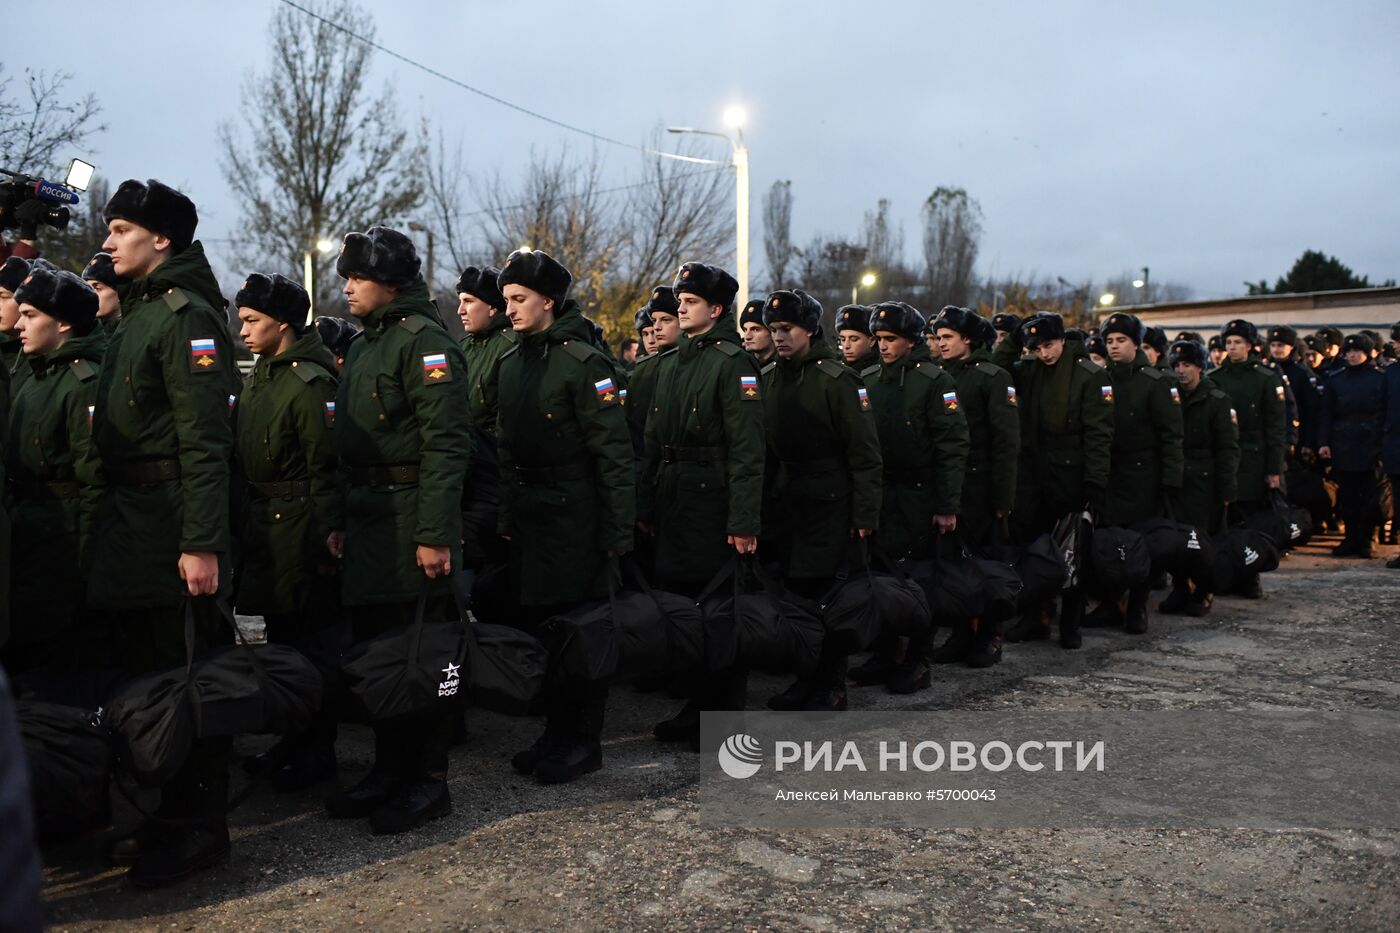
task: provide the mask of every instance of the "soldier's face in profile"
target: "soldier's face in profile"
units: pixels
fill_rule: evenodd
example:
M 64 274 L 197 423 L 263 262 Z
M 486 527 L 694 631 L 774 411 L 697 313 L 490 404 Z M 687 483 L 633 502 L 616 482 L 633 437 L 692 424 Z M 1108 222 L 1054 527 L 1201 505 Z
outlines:
M 1200 381 L 1202 374 L 1202 370 L 1193 364 L 1185 361 L 1178 361 L 1174 368 L 1180 382 L 1188 391 L 1196 388 Z
M 1287 360 L 1294 348 L 1289 344 L 1277 341 L 1272 341 L 1268 344 L 1271 357 L 1276 360 Z
M 1155 366 L 1161 354 L 1153 347 L 1144 343 L 1141 349 L 1142 349 L 1150 364 Z
M 507 303 L 507 312 L 513 328 L 517 332 L 525 334 L 543 333 L 553 322 L 553 301 L 527 287 L 513 283 L 502 290 Z
M 1045 365 L 1055 365 L 1062 356 L 1064 348 L 1064 339 L 1051 339 L 1040 344 L 1032 351 L 1037 359 Z
M 1313 350 L 1309 350 L 1307 354 L 1307 361 L 1309 366 L 1315 369 L 1322 364 L 1324 357 L 1321 352 Z
M 94 289 L 98 296 L 99 302 L 96 315 L 99 320 L 111 317 L 120 310 L 120 298 L 117 292 L 111 287 L 104 283 L 93 280 L 87 280 L 89 285 Z
M 640 338 L 644 349 L 647 354 L 652 354 L 656 352 L 655 326 L 651 327 L 646 327 L 641 330 Z
M 1364 351 L 1356 349 L 1350 349 L 1345 352 L 1345 358 L 1348 365 L 1353 366 L 1357 366 L 1366 362 L 1370 359 L 1370 355 Z
M 1231 335 L 1224 339 L 1226 356 L 1233 362 L 1243 362 L 1247 359 L 1251 348 L 1249 342 L 1241 336 Z
M 653 334 L 655 345 L 658 351 L 675 346 L 681 333 L 681 326 L 677 316 L 662 312 L 654 312 L 652 316 L 653 320 Z
M 848 363 L 852 363 L 871 352 L 874 348 L 874 339 L 858 331 L 849 329 L 838 332 L 838 342 L 844 358 Z
M 474 295 L 465 292 L 459 294 L 459 304 L 458 311 L 460 320 L 467 333 L 481 333 L 488 329 L 494 316 L 497 312 L 495 308 Z
M 811 333 L 804 328 L 797 325 L 781 321 L 770 326 L 776 353 L 784 359 L 789 359 L 799 356 L 804 353 L 810 348 L 811 340 Z
M 111 254 L 114 270 L 118 276 L 130 279 L 140 278 L 150 273 L 169 255 L 170 247 L 169 239 L 122 218 L 114 218 L 108 225 L 108 235 L 101 248 Z
M 746 350 L 753 353 L 767 353 L 773 350 L 773 341 L 771 333 L 766 326 L 755 322 L 748 322 L 742 328 L 743 343 Z
M 1128 336 L 1120 333 L 1113 333 L 1105 336 L 1105 344 L 1110 359 L 1115 362 L 1122 363 L 1132 362 L 1136 356 L 1138 347 Z
M 397 294 L 397 290 L 374 280 L 352 276 L 347 279 L 343 291 L 346 296 L 352 316 L 364 318 L 391 302 Z
M 949 328 L 939 328 L 936 335 L 939 348 L 942 357 L 952 360 L 961 359 L 971 354 L 971 343 L 959 333 Z
M 882 361 L 887 364 L 891 364 L 909 355 L 913 348 L 915 342 L 910 339 L 891 332 L 878 332 L 877 337 L 879 353 Z
M 19 318 L 19 305 L 15 302 L 12 291 L 0 289 L 0 332 L 7 333 L 12 332 L 15 328 Z
M 50 353 L 60 348 L 71 332 L 71 327 L 30 305 L 26 304 L 20 306 L 19 320 L 15 329 L 21 342 L 21 350 L 27 354 L 43 354 Z
M 241 323 L 240 336 L 251 352 L 258 355 L 275 354 L 279 350 L 283 335 L 289 330 L 288 326 L 275 318 L 248 307 L 243 307 L 238 309 L 238 316 Z
M 681 330 L 688 334 L 701 334 L 709 330 L 715 319 L 722 309 L 711 305 L 701 296 L 688 292 L 677 293 L 679 323 Z

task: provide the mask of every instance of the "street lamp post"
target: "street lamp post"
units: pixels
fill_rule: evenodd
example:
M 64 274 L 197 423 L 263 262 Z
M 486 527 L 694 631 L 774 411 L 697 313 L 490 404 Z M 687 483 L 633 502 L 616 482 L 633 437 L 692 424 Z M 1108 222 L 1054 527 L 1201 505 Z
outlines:
M 735 131 L 735 135 L 686 127 L 667 127 L 668 133 L 707 135 L 726 139 L 732 146 L 732 166 L 735 170 L 736 190 L 736 252 L 738 291 L 736 300 L 738 308 L 748 303 L 749 294 L 750 259 L 749 228 L 750 224 L 749 185 L 749 154 L 743 138 L 742 128 L 747 116 L 741 107 L 729 107 L 722 116 L 726 125 Z
M 434 247 L 434 237 L 433 230 L 423 223 L 416 221 L 410 221 L 408 225 L 411 231 L 426 233 L 427 243 L 426 270 L 425 280 L 429 295 L 429 300 L 433 301 Z
M 307 292 L 309 300 L 308 321 L 315 317 L 314 260 L 312 247 L 304 250 L 303 263 L 304 286 Z M 326 238 L 319 238 L 314 245 L 314 250 L 324 255 L 334 250 L 336 246 L 335 242 Z
M 851 304 L 858 304 L 858 290 L 860 287 L 871 288 L 877 283 L 877 276 L 873 273 L 868 272 L 863 274 L 858 284 L 852 286 L 852 291 Z
M 1141 303 L 1148 303 L 1150 300 L 1150 294 L 1148 290 L 1150 282 L 1149 277 L 1149 268 L 1144 266 L 1141 270 L 1142 274 L 1140 278 L 1134 280 L 1132 284 L 1136 288 L 1140 289 L 1142 293 Z

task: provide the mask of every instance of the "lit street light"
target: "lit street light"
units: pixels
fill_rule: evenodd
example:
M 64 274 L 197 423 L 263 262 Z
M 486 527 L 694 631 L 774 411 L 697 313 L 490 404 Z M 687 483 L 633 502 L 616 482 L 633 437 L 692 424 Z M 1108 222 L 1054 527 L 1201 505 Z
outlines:
M 875 285 L 877 281 L 877 276 L 872 272 L 866 272 L 861 277 L 858 285 L 853 285 L 851 303 L 858 304 L 858 291 L 861 286 L 868 289 Z
M 315 316 L 314 266 L 312 249 L 308 248 L 304 252 L 304 286 L 310 299 L 308 313 L 308 321 Z M 336 248 L 336 242 L 327 238 L 318 238 L 313 246 L 315 250 L 323 255 L 328 254 Z
M 1104 293 L 1099 298 L 1099 304 L 1104 307 L 1110 306 L 1116 301 L 1116 296 L 1112 293 Z
M 1141 277 L 1135 279 L 1132 283 L 1133 287 L 1142 290 L 1141 303 L 1147 303 L 1150 299 L 1148 290 L 1149 280 L 1149 267 L 1142 267 L 1142 273 Z
M 736 132 L 733 137 L 726 133 L 697 129 L 690 127 L 667 127 L 668 133 L 707 135 L 723 138 L 730 142 L 733 152 L 732 164 L 736 174 L 736 252 L 738 289 L 737 306 L 741 307 L 748 303 L 749 289 L 749 155 L 743 139 L 742 128 L 748 117 L 742 107 L 732 106 L 725 110 L 722 118 L 725 125 Z

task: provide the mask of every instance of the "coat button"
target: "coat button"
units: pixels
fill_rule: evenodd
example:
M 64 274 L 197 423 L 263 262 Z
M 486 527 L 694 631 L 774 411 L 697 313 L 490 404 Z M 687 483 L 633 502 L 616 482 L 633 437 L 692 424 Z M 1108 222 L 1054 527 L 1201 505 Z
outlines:
M 281 518 L 281 514 L 279 513 L 274 513 L 274 520 L 280 520 Z
M 381 413 L 377 415 L 379 421 L 386 421 L 386 415 L 382 413 Z
M 545 415 L 546 420 L 552 420 L 552 413 L 547 412 Z
M 291 363 L 291 368 L 296 368 L 299 364 L 296 360 Z
M 377 392 L 372 392 L 371 395 L 371 399 L 377 399 L 378 397 Z
M 130 407 L 134 408 L 135 404 L 134 400 L 128 400 L 128 407 Z

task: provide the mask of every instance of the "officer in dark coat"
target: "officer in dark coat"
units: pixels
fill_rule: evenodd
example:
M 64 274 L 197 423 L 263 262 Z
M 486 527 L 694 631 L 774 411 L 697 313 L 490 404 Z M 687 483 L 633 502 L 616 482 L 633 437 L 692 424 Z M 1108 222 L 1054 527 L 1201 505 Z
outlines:
M 473 449 L 465 362 L 460 349 L 441 324 L 420 271 L 420 261 L 411 241 L 400 231 L 378 226 L 346 235 L 336 264 L 352 313 L 364 326 L 362 337 L 354 342 L 337 392 L 335 437 L 339 462 L 339 515 L 345 524 L 327 539 L 331 555 L 342 560 L 341 595 L 359 642 L 415 621 L 419 594 L 425 594 L 424 622 L 439 624 L 456 614 L 451 591 L 453 571 L 461 562 L 461 503 Z M 401 833 L 452 811 L 446 782 L 447 752 L 452 717 L 432 711 L 402 723 L 376 725 L 374 767 L 357 785 L 328 797 L 326 810 L 335 818 L 368 817 L 375 833 Z
M 2 656 L 11 676 L 59 674 L 105 666 L 106 640 L 81 610 L 92 525 L 102 492 L 100 466 L 91 438 L 91 417 L 104 340 L 96 328 L 97 294 L 71 272 L 36 267 L 13 293 L 20 310 L 16 334 L 22 349 L 21 363 L 32 371 L 12 401 L 5 462 L 8 491 L 7 509 L 12 523 L 12 561 L 9 566 L 12 630 Z
M 1179 499 L 1183 468 L 1181 396 L 1176 380 L 1164 369 L 1155 368 L 1141 348 L 1145 328 L 1135 315 L 1117 311 L 1106 318 L 1099 329 L 1111 361 L 1108 370 L 1112 385 L 1114 426 L 1109 480 L 1104 508 L 1095 520 L 1106 526 L 1129 527 L 1164 514 Z M 1100 627 L 1121 624 L 1132 634 L 1146 632 L 1149 580 L 1130 588 L 1125 609 L 1120 605 L 1121 593 L 1101 593 L 1101 604 L 1085 618 L 1085 625 Z
M 122 182 L 103 210 L 109 234 L 103 245 L 126 284 L 122 289 L 122 317 L 110 335 L 97 383 L 92 436 L 101 461 L 105 484 L 94 527 L 88 606 L 111 613 L 118 664 L 131 676 L 168 670 L 186 664 L 183 604 L 193 596 L 198 651 L 230 637 L 210 596 L 228 595 L 231 579 L 229 516 L 232 434 L 228 400 L 238 389 L 224 300 L 200 243 L 193 239 L 198 220 L 195 205 L 183 194 L 155 180 L 144 183 L 133 179 Z M 197 739 L 182 770 L 163 788 L 158 816 L 178 821 L 175 825 L 154 824 L 113 846 L 113 859 L 134 864 L 128 876 L 138 886 L 167 885 L 223 858 L 229 847 L 226 823 L 228 739 Z
M 614 368 L 606 356 L 591 341 L 589 323 L 572 300 L 565 300 L 573 278 L 568 270 L 542 251 L 517 250 L 507 260 L 498 279 L 518 341 L 501 360 L 498 431 L 503 490 L 500 530 L 511 542 L 511 572 L 518 585 L 522 621 L 529 627 L 581 602 L 606 597 L 615 558 L 632 550 L 636 517 L 634 454 Z M 533 745 L 513 756 L 513 768 L 547 783 L 567 782 L 602 767 L 601 737 L 606 684 L 556 684 L 549 699 L 546 728 Z
M 761 368 L 774 360 L 775 351 L 771 332 L 763 322 L 764 299 L 758 298 L 748 302 L 740 313 L 738 320 L 745 350 L 750 353 L 757 365 Z
M 121 316 L 121 298 L 118 290 L 124 283 L 113 267 L 111 256 L 105 252 L 97 252 L 88 263 L 82 273 L 82 278 L 95 290 L 99 300 L 97 318 L 99 326 L 104 332 L 104 336 L 110 333 L 115 327 Z
M 1235 498 L 1239 456 L 1238 432 L 1235 415 L 1229 396 L 1217 388 L 1205 372 L 1209 359 L 1204 345 L 1196 341 L 1180 340 L 1172 345 L 1168 358 L 1180 382 L 1184 461 L 1182 489 L 1176 506 L 1176 519 L 1195 527 L 1198 535 L 1214 535 L 1219 529 L 1225 508 Z M 1159 611 L 1168 614 L 1185 613 L 1197 617 L 1205 615 L 1211 609 L 1212 581 L 1176 575 L 1171 593 L 1159 606 Z
M 234 298 L 244 343 L 258 358 L 233 408 L 237 474 L 242 483 L 234 492 L 241 506 L 235 530 L 239 544 L 236 605 L 241 613 L 264 616 L 268 642 L 295 646 L 328 673 L 334 672 L 342 642 L 332 635 L 341 614 L 335 562 L 326 547 L 330 531 L 343 524 L 336 512 L 337 456 L 334 435 L 338 378 L 336 364 L 314 328 L 306 323 L 311 301 L 302 286 L 281 275 L 252 273 Z M 307 734 L 287 737 L 270 755 L 276 766 L 270 779 L 277 789 L 298 791 L 334 774 L 335 717 L 328 709 Z
M 881 358 L 875 338 L 869 328 L 872 309 L 863 305 L 853 304 L 840 307 L 835 317 L 834 325 L 837 335 L 837 343 L 845 363 L 858 373 L 863 372 L 871 367 L 880 365 Z
M 1319 369 L 1328 374 L 1345 365 L 1342 355 L 1342 344 L 1344 336 L 1339 328 L 1330 325 L 1319 328 L 1316 333 L 1322 344 L 1323 359 Z
M 1114 394 L 1107 372 L 1087 359 L 1081 342 L 1066 340 L 1063 319 L 1057 314 L 1041 312 L 1024 321 L 1012 337 L 998 345 L 992 361 L 1010 371 L 1015 379 L 1021 417 L 1021 461 L 1018 467 L 1017 524 L 1024 542 L 1051 530 L 1065 516 L 1088 507 L 1102 511 L 1110 471 Z M 1060 644 L 1068 650 L 1082 647 L 1080 628 L 1084 606 L 1083 590 L 1077 587 L 1065 591 L 1060 616 Z M 1049 607 L 1031 607 L 1006 637 L 1009 641 L 1049 638 Z M 1032 350 L 1034 357 L 1020 360 L 1022 347 Z
M 663 368 L 663 357 L 673 356 L 680 337 L 678 307 L 674 293 L 667 284 L 654 287 L 647 303 L 637 314 L 636 319 L 639 330 L 645 323 L 653 349 L 647 356 L 639 359 L 630 377 L 625 408 L 634 443 L 639 469 L 643 466 L 645 458 L 645 425 L 655 405 L 655 397 L 660 373 Z M 652 514 L 645 498 L 646 488 L 638 488 L 639 501 L 638 514 L 644 518 Z M 653 315 L 661 315 L 660 324 Z
M 1294 399 L 1296 416 L 1297 451 L 1305 461 L 1311 461 L 1316 454 L 1318 424 L 1323 388 L 1316 376 L 1298 358 L 1298 336 L 1296 330 L 1285 325 L 1277 325 L 1270 328 L 1268 334 L 1269 359 L 1265 364 L 1278 373 Z
M 641 476 L 654 510 L 649 518 L 655 537 L 655 573 L 666 589 L 695 595 L 737 555 L 753 554 L 758 546 L 765 462 L 765 432 L 762 390 L 757 363 L 744 351 L 733 321 L 733 302 L 739 284 L 728 272 L 711 265 L 690 261 L 679 268 L 672 287 L 684 335 L 673 359 L 661 373 L 646 430 L 647 465 Z M 746 684 L 741 670 L 702 677 L 697 690 L 680 714 L 656 726 L 659 739 L 698 741 L 701 709 L 743 709 Z
M 1344 338 L 1341 351 L 1345 367 L 1333 373 L 1326 385 L 1319 432 L 1319 456 L 1331 460 L 1338 489 L 1338 511 L 1345 525 L 1345 538 L 1333 551 L 1334 556 L 1370 558 L 1372 541 L 1379 517 L 1378 471 L 1386 413 L 1386 376 L 1378 370 L 1371 358 L 1373 343 L 1366 334 L 1351 334 Z
M 829 590 L 849 553 L 853 536 L 869 537 L 880 524 L 883 467 L 879 440 L 868 390 L 855 372 L 838 361 L 836 352 L 821 338 L 821 305 L 805 292 L 781 290 L 768 295 L 763 318 L 773 332 L 779 363 L 763 372 L 763 387 L 769 454 L 780 466 L 774 511 L 781 515 L 784 538 L 771 556 L 781 564 L 789 586 L 800 594 L 814 599 Z M 846 708 L 846 659 L 824 648 L 814 680 L 801 679 L 769 702 L 774 709 L 838 710 Z
M 313 324 L 323 343 L 334 359 L 338 372 L 343 372 L 352 342 L 359 337 L 361 332 L 348 320 L 323 314 L 313 318 Z
M 1220 331 L 1227 358 L 1211 375 L 1212 381 L 1230 397 L 1237 417 L 1241 451 L 1236 500 L 1240 511 L 1246 515 L 1269 507 L 1269 490 L 1281 488 L 1285 461 L 1285 410 L 1286 388 L 1276 374 L 1261 365 L 1260 355 L 1254 350 L 1258 330 L 1248 321 L 1237 319 L 1229 322 Z M 1258 574 L 1246 574 L 1240 582 L 1237 593 L 1250 599 L 1263 596 Z

